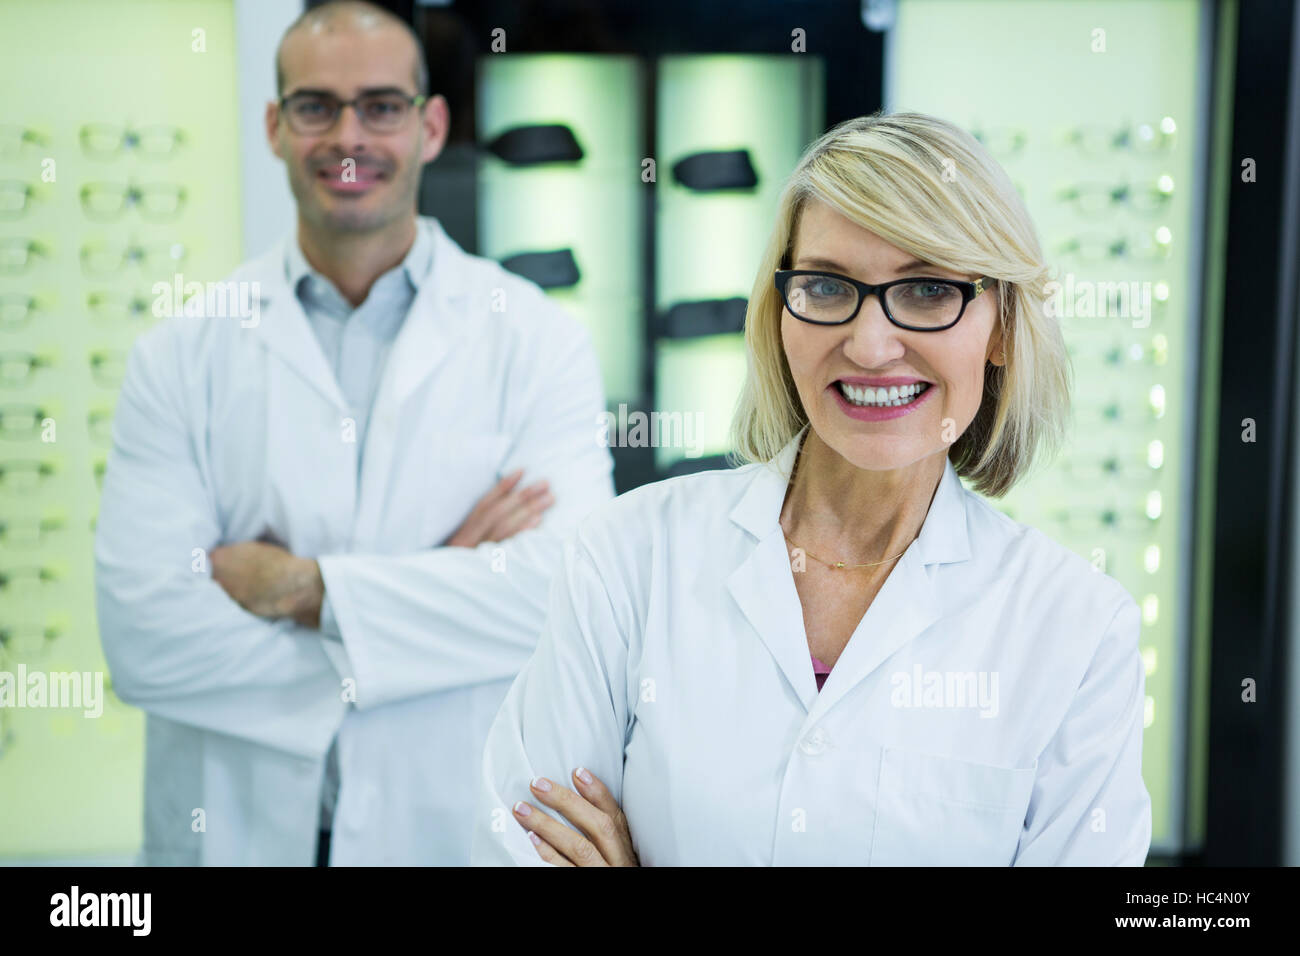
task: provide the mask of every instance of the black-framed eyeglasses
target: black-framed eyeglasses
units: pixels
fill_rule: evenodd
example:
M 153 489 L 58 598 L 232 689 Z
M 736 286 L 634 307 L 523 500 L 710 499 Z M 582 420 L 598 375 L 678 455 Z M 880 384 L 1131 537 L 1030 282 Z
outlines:
M 868 295 L 877 294 L 887 318 L 894 326 L 913 331 L 942 331 L 955 325 L 963 315 L 967 304 L 997 280 L 983 276 L 973 281 L 961 281 L 927 277 L 905 278 L 873 285 L 840 274 L 814 270 L 778 270 L 774 276 L 774 283 L 790 313 L 796 318 L 812 324 L 837 325 L 848 323 L 855 318 Z
M 352 100 L 342 100 L 329 92 L 301 91 L 283 97 L 280 101 L 280 109 L 293 132 L 305 135 L 323 134 L 334 126 L 344 107 L 350 106 L 355 110 L 362 125 L 374 133 L 392 133 L 403 126 L 411 112 L 421 107 L 428 99 L 422 95 L 410 95 L 398 90 L 377 90 L 363 93 Z

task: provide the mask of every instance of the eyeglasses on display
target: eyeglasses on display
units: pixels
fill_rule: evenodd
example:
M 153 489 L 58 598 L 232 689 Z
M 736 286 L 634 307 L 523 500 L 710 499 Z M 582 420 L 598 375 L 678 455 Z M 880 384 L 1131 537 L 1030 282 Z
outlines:
M 1096 157 L 1115 152 L 1131 152 L 1141 154 L 1154 154 L 1169 150 L 1174 145 L 1177 126 L 1172 117 L 1165 116 L 1155 123 L 1140 123 L 1118 127 L 1093 124 L 1080 126 L 1070 130 L 1066 135 L 1066 142 L 1088 156 Z
M 93 318 L 102 320 L 135 319 L 152 314 L 152 300 L 142 295 L 133 295 L 111 291 L 89 292 L 85 300 Z
M 177 184 L 153 183 L 148 184 L 95 182 L 84 185 L 80 191 L 81 206 L 87 218 L 98 221 L 111 221 L 119 219 L 131 208 L 136 209 L 143 220 L 150 222 L 166 222 L 176 218 L 183 208 L 187 195 L 185 188 Z
M 1063 189 L 1058 195 L 1061 200 L 1072 205 L 1077 212 L 1086 216 L 1095 216 L 1122 207 L 1144 215 L 1158 212 L 1166 208 L 1174 192 L 1174 182 L 1171 176 L 1163 175 L 1154 181 L 1141 185 L 1126 183 L 1111 185 L 1100 183 L 1083 183 Z
M 21 293 L 0 294 L 0 332 L 15 332 L 25 327 L 36 313 L 47 311 L 51 305 L 35 296 Z
M 145 159 L 157 160 L 170 158 L 186 143 L 186 135 L 181 129 L 168 125 L 154 125 L 136 128 L 110 124 L 92 123 L 82 126 L 79 132 L 79 139 L 83 152 L 91 158 L 102 160 L 115 159 L 128 152 L 136 154 Z
M 130 264 L 137 263 L 152 274 L 171 272 L 184 261 L 187 255 L 186 247 L 178 242 L 164 242 L 145 245 L 130 243 L 120 243 L 97 240 L 83 244 L 80 251 L 80 258 L 83 270 L 89 276 L 107 276 L 121 272 Z
M 1169 258 L 1172 245 L 1172 231 L 1162 226 L 1150 232 L 1140 232 L 1117 236 L 1108 236 L 1094 233 L 1075 236 L 1063 242 L 1059 248 L 1060 254 L 1086 262 L 1101 262 L 1111 260 L 1131 260 L 1143 262 L 1155 262 Z
M 1024 130 L 1010 127 L 993 127 L 991 128 L 978 128 L 972 131 L 973 135 L 993 157 L 1000 159 L 1007 159 L 1019 155 L 1027 145 L 1028 137 Z
M 9 277 L 25 275 L 32 267 L 38 258 L 48 260 L 52 254 L 51 249 L 46 245 L 35 240 L 11 237 L 0 239 L 0 275 Z
M 36 187 L 20 180 L 0 180 L 0 220 L 15 220 L 21 218 L 29 212 L 35 199 L 40 195 Z
M 30 662 L 44 657 L 52 645 L 61 636 L 61 629 L 51 624 L 25 623 L 7 625 L 0 628 L 0 650 L 8 662 Z
M 41 432 L 42 422 L 51 417 L 48 410 L 41 406 L 29 404 L 0 404 L 0 438 L 8 440 L 28 440 L 37 438 Z
M 49 140 L 44 134 L 36 130 L 20 126 L 4 124 L 0 126 L 0 160 L 11 160 L 17 158 L 25 148 L 42 148 L 49 145 Z
M 49 536 L 67 526 L 61 516 L 50 515 L 39 518 L 22 516 L 9 518 L 0 518 L 0 546 L 8 548 L 31 549 L 45 544 Z
M 35 371 L 51 367 L 54 363 L 50 356 L 23 351 L 0 351 L 0 387 L 12 388 L 27 386 L 31 381 Z
M 53 462 L 33 459 L 0 460 L 0 494 L 15 495 L 30 495 L 40 490 L 57 471 Z

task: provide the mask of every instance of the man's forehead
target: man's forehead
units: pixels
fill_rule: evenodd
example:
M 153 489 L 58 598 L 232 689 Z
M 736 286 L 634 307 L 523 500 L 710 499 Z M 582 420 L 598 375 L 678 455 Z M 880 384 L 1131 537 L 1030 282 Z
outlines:
M 284 72 L 286 92 L 299 89 L 329 90 L 349 97 L 368 89 L 391 88 L 407 89 L 411 85 L 416 67 L 416 54 L 412 38 L 402 30 L 383 24 L 363 30 L 352 29 L 303 27 L 285 38 L 281 50 L 281 67 Z

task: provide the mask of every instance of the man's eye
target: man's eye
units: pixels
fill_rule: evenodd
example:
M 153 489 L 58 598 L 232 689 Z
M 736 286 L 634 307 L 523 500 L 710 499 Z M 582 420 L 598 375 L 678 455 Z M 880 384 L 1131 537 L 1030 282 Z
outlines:
M 300 100 L 294 106 L 295 112 L 303 116 L 316 115 L 329 111 L 329 106 L 325 101 L 319 100 Z

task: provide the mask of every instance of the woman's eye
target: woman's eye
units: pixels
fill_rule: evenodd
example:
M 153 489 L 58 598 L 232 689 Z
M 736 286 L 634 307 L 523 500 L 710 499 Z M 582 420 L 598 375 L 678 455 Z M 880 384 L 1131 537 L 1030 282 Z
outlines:
M 914 283 L 907 287 L 909 297 L 925 302 L 930 302 L 942 300 L 957 294 L 953 287 L 940 283 Z
M 819 297 L 832 297 L 845 294 L 846 289 L 843 283 L 827 280 L 813 282 L 809 288 L 810 294 Z

